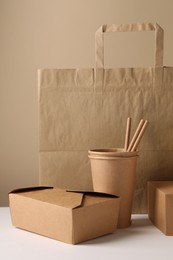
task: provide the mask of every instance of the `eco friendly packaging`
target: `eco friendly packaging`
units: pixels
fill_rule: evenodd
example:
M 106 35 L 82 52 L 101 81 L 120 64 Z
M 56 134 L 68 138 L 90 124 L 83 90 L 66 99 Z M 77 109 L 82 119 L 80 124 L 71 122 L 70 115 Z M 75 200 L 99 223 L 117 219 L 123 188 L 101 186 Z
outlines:
M 136 179 L 133 213 L 146 213 L 147 209 L 146 200 L 146 184 L 149 179 L 154 179 L 156 172 L 159 179 L 167 178 L 168 181 L 172 179 L 173 160 L 170 159 L 168 164 L 168 158 L 173 158 L 173 136 L 172 132 L 173 112 L 173 67 L 164 66 L 163 61 L 164 31 L 157 23 L 137 23 L 133 24 L 119 24 L 103 25 L 99 27 L 95 34 L 95 65 L 88 69 L 76 68 L 49 68 L 38 70 L 39 104 L 39 178 L 41 185 L 57 186 L 64 188 L 80 188 L 88 190 L 92 188 L 92 181 L 87 156 L 88 150 L 94 148 L 123 147 L 122 142 L 124 139 L 124 119 L 133 115 L 133 123 L 132 132 L 140 118 L 146 118 L 150 124 L 145 137 L 140 146 L 140 156 L 138 161 L 137 174 L 140 177 Z M 154 66 L 145 67 L 141 66 L 137 68 L 132 67 L 116 68 L 105 67 L 104 52 L 106 47 L 104 39 L 106 34 L 124 32 L 130 33 L 133 38 L 134 32 L 142 33 L 146 32 L 146 38 L 149 30 L 156 35 L 152 38 L 155 42 L 154 61 Z M 157 162 L 161 160 L 162 168 Z
M 127 152 L 122 149 L 114 148 L 116 149 L 102 149 L 90 150 L 88 153 L 89 158 L 90 158 L 93 186 L 94 191 L 107 193 L 108 194 L 118 195 L 121 199 L 120 204 L 120 211 L 118 221 L 118 228 L 124 228 L 128 227 L 131 223 L 131 216 L 133 197 L 134 192 L 136 171 L 137 159 L 137 151 L 131 152 Z
M 148 183 L 148 211 L 149 217 L 153 224 L 159 229 L 166 235 L 173 235 L 173 181 L 151 181 L 149 182 Z
M 116 231 L 119 211 L 119 198 L 117 197 L 99 193 L 81 192 L 72 192 L 57 188 L 47 187 L 38 187 L 34 188 L 27 188 L 15 190 L 10 193 L 9 196 L 12 224 L 17 227 L 23 229 L 42 235 L 71 244 L 75 244 L 87 240 L 107 234 Z

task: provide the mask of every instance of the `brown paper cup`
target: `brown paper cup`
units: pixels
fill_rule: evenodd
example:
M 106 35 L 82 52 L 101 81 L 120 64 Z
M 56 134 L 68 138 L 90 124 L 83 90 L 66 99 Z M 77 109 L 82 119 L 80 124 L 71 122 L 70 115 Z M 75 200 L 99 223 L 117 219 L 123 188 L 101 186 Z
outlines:
M 109 148 L 107 149 L 99 149 L 89 150 L 88 153 L 89 155 L 100 156 L 100 155 L 103 156 L 103 155 L 106 156 L 113 156 L 120 157 L 118 156 L 125 157 L 130 157 L 138 155 L 136 151 L 132 152 L 128 152 L 123 149 L 125 148 Z
M 137 152 L 134 152 L 133 157 L 127 154 L 121 155 L 115 154 L 110 155 L 106 150 L 100 149 L 98 153 L 89 151 L 89 155 L 91 165 L 91 169 L 93 185 L 94 191 L 107 193 L 115 195 L 120 196 L 120 209 L 118 223 L 118 228 L 123 228 L 128 227 L 131 223 L 131 216 L 133 197 L 134 191 L 136 170 L 137 158 Z

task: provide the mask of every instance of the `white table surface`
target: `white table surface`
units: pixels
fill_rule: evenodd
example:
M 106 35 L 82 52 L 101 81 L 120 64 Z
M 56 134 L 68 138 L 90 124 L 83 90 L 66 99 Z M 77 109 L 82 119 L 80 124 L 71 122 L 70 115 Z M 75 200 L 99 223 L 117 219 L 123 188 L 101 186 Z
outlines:
M 131 227 L 124 229 L 118 229 L 116 233 L 108 235 L 75 245 L 71 245 L 22 230 L 13 227 L 11 223 L 9 208 L 0 208 L 0 260 L 37 260 L 35 259 L 44 260 L 52 260 L 56 259 L 61 260 L 73 259 L 80 260 L 97 260 L 125 259 L 129 260 L 132 259 L 161 260 L 173 259 L 173 236 L 166 236 L 153 226 L 149 220 L 147 215 L 132 215 L 132 223 Z

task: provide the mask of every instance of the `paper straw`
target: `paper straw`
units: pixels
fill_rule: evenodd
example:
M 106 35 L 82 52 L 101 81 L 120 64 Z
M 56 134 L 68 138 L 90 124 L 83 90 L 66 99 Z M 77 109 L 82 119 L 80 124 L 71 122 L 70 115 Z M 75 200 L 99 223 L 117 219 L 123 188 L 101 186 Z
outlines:
M 144 123 L 140 132 L 132 148 L 131 147 L 131 152 L 135 151 L 137 147 L 138 146 L 141 139 L 145 131 L 148 124 L 148 122 L 149 121 L 145 120 L 145 123 Z
M 131 123 L 131 119 L 129 116 L 127 119 L 126 131 L 125 140 L 125 151 L 127 151 L 129 144 L 130 135 Z
M 145 121 L 146 120 L 142 119 L 141 120 L 137 128 L 133 137 L 127 150 L 129 152 L 130 152 L 135 143 L 136 139 L 138 136 L 140 132 Z

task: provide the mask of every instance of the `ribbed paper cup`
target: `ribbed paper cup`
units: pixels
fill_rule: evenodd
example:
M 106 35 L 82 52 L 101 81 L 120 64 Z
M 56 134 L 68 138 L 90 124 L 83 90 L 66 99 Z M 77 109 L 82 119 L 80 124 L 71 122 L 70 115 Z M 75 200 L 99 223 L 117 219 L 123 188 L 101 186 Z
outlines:
M 113 156 L 120 157 L 130 157 L 138 155 L 136 151 L 132 152 L 128 152 L 123 149 L 125 148 L 107 148 L 105 149 L 97 149 L 89 150 L 88 153 L 89 155 L 96 156 L 101 156 L 99 155 L 104 156 L 102 155 L 107 156 L 111 156 L 115 157 Z
M 123 228 L 128 227 L 131 223 L 131 216 L 133 197 L 134 192 L 136 169 L 138 155 L 135 151 L 133 155 L 121 154 L 121 151 L 111 151 L 111 155 L 107 151 L 105 155 L 105 149 L 101 149 L 96 155 L 95 150 L 90 150 L 88 155 L 90 160 L 92 177 L 94 191 L 98 192 L 102 192 L 114 195 L 120 196 L 120 209 L 118 223 L 118 228 Z

